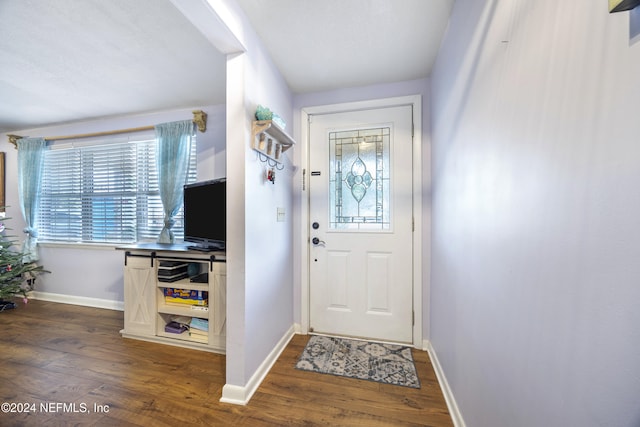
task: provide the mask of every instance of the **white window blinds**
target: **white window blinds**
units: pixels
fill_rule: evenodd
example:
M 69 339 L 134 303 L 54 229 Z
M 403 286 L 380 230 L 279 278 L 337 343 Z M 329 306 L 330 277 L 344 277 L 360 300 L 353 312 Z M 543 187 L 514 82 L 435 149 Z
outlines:
M 156 141 L 152 136 L 140 137 L 135 140 L 125 141 L 119 136 L 113 139 L 81 144 L 66 144 L 54 145 L 45 152 L 41 194 L 37 224 L 40 242 L 60 242 L 117 244 L 156 240 L 162 228 L 164 215 L 158 189 L 156 163 Z M 188 183 L 196 182 L 196 150 L 194 142 L 191 149 Z M 182 209 L 172 229 L 177 240 L 183 238 Z

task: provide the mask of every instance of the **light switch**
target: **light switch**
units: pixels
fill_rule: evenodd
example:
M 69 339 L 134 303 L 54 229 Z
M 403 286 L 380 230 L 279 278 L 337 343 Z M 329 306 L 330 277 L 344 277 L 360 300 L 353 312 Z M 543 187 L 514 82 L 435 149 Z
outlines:
M 277 222 L 284 222 L 285 220 L 285 209 L 280 207 L 278 207 L 277 210 Z

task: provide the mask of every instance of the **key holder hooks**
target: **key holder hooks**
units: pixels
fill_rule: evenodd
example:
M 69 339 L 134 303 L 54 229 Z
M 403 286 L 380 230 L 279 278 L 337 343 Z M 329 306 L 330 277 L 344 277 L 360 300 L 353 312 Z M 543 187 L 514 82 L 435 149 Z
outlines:
M 261 162 L 266 163 L 269 167 L 274 168 L 278 170 L 284 170 L 284 164 L 273 159 L 260 152 L 258 152 L 258 157 Z

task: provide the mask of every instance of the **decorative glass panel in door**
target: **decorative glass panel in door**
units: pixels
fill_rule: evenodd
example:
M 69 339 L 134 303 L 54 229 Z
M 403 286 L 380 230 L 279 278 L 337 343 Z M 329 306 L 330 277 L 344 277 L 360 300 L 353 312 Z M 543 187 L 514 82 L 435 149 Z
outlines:
M 369 231 L 390 229 L 391 220 L 390 197 L 390 127 L 348 130 L 329 132 L 329 230 L 364 230 Z

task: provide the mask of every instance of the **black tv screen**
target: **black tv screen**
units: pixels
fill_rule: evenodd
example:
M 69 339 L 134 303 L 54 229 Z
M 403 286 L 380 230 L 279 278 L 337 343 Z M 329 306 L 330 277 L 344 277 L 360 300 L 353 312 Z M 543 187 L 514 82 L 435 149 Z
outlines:
M 225 250 L 226 234 L 226 178 L 219 179 L 191 184 L 184 186 L 184 241 L 196 244 L 191 248 L 203 250 Z

